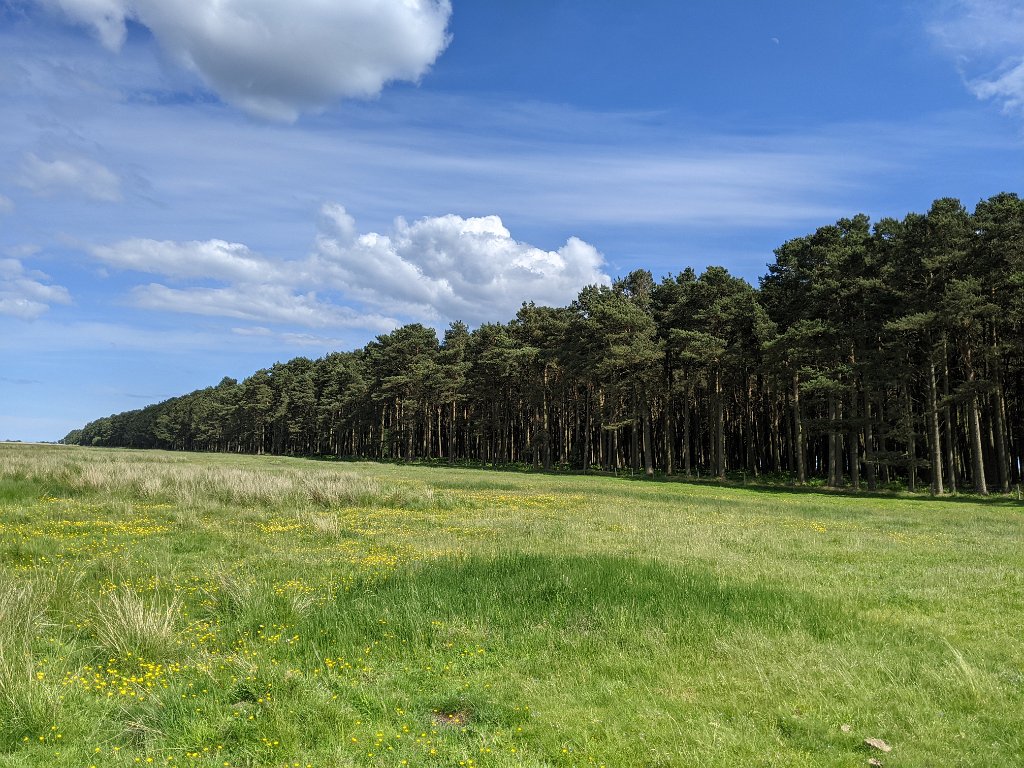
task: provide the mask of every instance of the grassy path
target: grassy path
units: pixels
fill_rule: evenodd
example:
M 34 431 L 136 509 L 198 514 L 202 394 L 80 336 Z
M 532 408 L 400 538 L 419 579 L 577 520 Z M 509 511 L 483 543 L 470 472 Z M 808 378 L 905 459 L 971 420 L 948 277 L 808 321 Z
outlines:
M 1024 507 L 1008 502 L 866 498 L 669 483 L 283 459 L 0 445 L 0 766 L 292 766 L 866 766 L 872 758 L 888 766 L 1020 766 L 1024 762 Z M 864 744 L 868 738 L 885 740 L 891 753 Z

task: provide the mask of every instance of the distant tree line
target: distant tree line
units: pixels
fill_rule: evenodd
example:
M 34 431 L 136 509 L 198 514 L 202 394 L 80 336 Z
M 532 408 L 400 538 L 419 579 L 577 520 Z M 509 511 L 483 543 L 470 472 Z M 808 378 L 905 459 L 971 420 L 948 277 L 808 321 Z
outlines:
M 1021 479 L 1024 450 L 1024 200 L 1006 192 L 981 202 L 971 214 L 956 199 L 937 199 L 927 213 L 870 223 L 864 214 L 842 220 L 779 246 L 758 290 L 718 266 L 697 275 L 691 268 L 657 281 L 640 269 L 608 286 L 587 286 L 567 308 L 524 304 L 513 321 L 470 328 L 456 321 L 439 340 L 434 330 L 415 323 L 378 337 L 361 349 L 312 360 L 302 356 L 257 372 L 240 383 L 227 377 L 218 385 L 137 410 L 98 419 L 67 435 L 65 443 L 184 450 L 532 464 L 536 468 L 619 469 L 654 474 L 790 473 L 799 484 L 818 477 L 829 485 L 871 489 L 898 481 L 913 490 L 929 483 L 932 492 L 1008 490 Z

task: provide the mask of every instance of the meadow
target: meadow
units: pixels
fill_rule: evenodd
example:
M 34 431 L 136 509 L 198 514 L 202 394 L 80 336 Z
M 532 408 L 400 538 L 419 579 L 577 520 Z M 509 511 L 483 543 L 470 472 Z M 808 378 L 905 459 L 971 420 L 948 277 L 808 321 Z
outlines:
M 294 459 L 0 444 L 0 767 L 162 766 L 332 768 L 340 766 L 1018 766 L 1024 764 L 1024 508 L 1017 501 L 863 496 L 687 483 Z

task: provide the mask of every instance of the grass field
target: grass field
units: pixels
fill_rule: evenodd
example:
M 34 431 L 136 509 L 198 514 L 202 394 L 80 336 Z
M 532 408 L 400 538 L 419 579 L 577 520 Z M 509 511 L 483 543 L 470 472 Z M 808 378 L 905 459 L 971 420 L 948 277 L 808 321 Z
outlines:
M 1017 502 L 872 498 L 687 484 L 269 458 L 0 445 L 0 766 L 137 766 L 844 766 L 1019 766 L 1024 764 L 1024 510 Z M 889 753 L 864 743 L 884 739 Z

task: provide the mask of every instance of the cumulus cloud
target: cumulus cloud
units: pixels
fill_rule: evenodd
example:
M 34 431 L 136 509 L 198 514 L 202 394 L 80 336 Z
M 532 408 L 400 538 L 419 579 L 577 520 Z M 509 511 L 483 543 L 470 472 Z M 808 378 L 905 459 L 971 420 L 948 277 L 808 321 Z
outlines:
M 312 269 L 348 291 L 351 296 L 378 307 L 402 307 L 406 313 L 428 321 L 461 319 L 473 323 L 491 320 L 506 320 L 513 316 L 523 301 L 533 301 L 539 304 L 562 305 L 572 300 L 584 285 L 611 281 L 603 271 L 605 257 L 593 246 L 573 236 L 557 251 L 549 251 L 515 240 L 498 216 L 468 218 L 452 215 L 421 219 L 411 224 L 399 218 L 390 234 L 372 233 L 357 235 L 354 221 L 341 205 L 331 204 L 323 206 Z
M 82 195 L 93 200 L 105 202 L 116 202 L 121 200 L 121 180 L 115 173 L 100 163 L 86 157 L 70 155 L 44 159 L 33 153 L 27 153 L 23 159 L 18 183 L 39 196 L 48 196 L 69 192 Z
M 1007 113 L 1024 114 L 1024 7 L 1016 0 L 956 0 L 945 5 L 945 14 L 931 25 L 930 30 L 941 45 L 956 56 L 967 86 L 977 98 L 999 102 Z
M 48 276 L 36 270 L 27 270 L 18 259 L 0 259 L 0 314 L 23 319 L 34 319 L 45 313 L 52 304 L 68 304 L 71 300 L 69 293 L 64 287 L 50 284 Z
M 298 259 L 278 259 L 256 253 L 243 244 L 218 240 L 181 242 L 132 239 L 91 249 L 93 256 L 110 267 L 152 274 L 187 284 L 175 287 L 156 282 L 133 288 L 132 302 L 146 309 L 235 318 L 261 323 L 313 327 L 364 328 L 386 332 L 397 325 L 396 317 L 431 322 L 462 320 L 472 323 L 511 319 L 523 301 L 554 305 L 568 304 L 584 285 L 609 282 L 602 254 L 590 244 L 572 236 L 558 250 L 546 250 L 514 239 L 498 216 L 468 218 L 452 215 L 424 218 L 410 224 L 399 218 L 389 233 L 358 233 L 355 221 L 340 204 L 326 204 L 322 210 L 313 252 Z
M 448 44 L 447 27 L 451 12 L 450 0 L 291 0 L 287 3 L 270 0 L 225 0 L 197 5 L 195 0 L 37 0 L 75 22 L 91 27 L 105 47 L 117 51 L 126 39 L 126 22 L 134 21 L 147 27 L 167 54 L 184 67 L 195 72 L 225 100 L 253 114 L 276 120 L 294 121 L 300 111 L 319 108 L 341 97 L 375 97 L 390 80 L 419 80 Z

